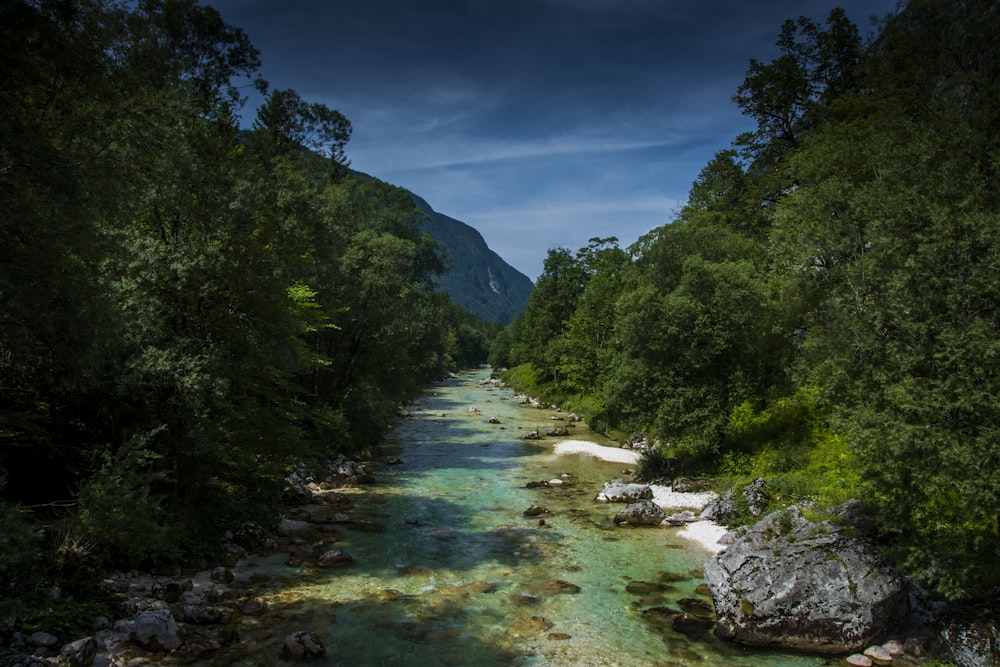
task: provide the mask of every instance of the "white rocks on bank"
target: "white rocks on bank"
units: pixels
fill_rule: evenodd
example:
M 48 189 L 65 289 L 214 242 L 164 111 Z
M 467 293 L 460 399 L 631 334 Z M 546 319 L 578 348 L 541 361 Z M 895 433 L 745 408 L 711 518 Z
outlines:
M 639 452 L 613 447 L 607 447 L 584 441 L 572 440 L 565 440 L 555 444 L 554 449 L 555 453 L 560 455 L 583 454 L 590 455 L 605 461 L 630 464 L 638 463 L 640 456 Z
M 676 535 L 680 537 L 696 543 L 708 551 L 714 554 L 720 552 L 725 546 L 718 541 L 729 531 L 726 527 L 707 521 L 704 520 L 687 524 L 678 530 Z

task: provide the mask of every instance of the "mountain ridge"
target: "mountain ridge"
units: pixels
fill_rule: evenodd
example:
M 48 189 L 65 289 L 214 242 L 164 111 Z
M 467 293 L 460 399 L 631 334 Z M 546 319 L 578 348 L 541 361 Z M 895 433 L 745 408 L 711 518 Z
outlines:
M 469 224 L 436 211 L 426 200 L 411 191 L 407 190 L 416 207 L 423 213 L 422 226 L 431 236 L 445 247 L 450 257 L 449 269 L 435 280 L 437 287 L 449 296 L 453 302 L 486 321 L 505 325 L 510 323 L 523 311 L 533 287 L 531 279 L 513 267 L 488 246 L 481 233 Z M 362 178 L 378 178 L 353 170 L 354 176 Z

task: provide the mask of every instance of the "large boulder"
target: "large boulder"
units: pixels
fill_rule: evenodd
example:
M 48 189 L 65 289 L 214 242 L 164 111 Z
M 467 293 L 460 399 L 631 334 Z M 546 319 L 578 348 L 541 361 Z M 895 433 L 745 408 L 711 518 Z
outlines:
M 166 610 L 142 611 L 137 617 L 132 628 L 131 639 L 145 649 L 156 652 L 168 652 L 177 648 L 182 644 L 178 635 L 179 629 L 170 611 Z
M 973 606 L 961 610 L 943 621 L 938 639 L 951 655 L 952 660 L 957 667 L 1000 667 L 1000 610 Z
M 615 479 L 605 484 L 604 489 L 596 496 L 596 500 L 602 502 L 618 502 L 633 503 L 642 500 L 650 500 L 654 497 L 650 485 L 630 483 L 623 479 Z
M 627 524 L 631 526 L 643 525 L 646 526 L 659 526 L 666 518 L 666 513 L 657 505 L 652 500 L 644 499 L 630 504 L 625 508 L 617 513 L 613 520 L 615 524 Z
M 811 521 L 796 506 L 770 514 L 705 564 L 705 578 L 713 596 L 718 620 L 716 635 L 745 645 L 778 647 L 818 653 L 848 653 L 860 651 L 907 619 L 909 610 L 906 584 L 893 567 L 885 562 L 857 524 L 856 505 L 842 507 L 835 520 Z

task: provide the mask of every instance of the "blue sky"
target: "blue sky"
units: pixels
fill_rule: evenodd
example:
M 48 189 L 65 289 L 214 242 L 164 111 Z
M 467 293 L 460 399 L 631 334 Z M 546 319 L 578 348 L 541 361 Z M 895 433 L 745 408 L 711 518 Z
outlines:
M 231 24 L 243 28 L 262 54 L 262 75 L 273 88 L 297 90 L 307 101 L 323 103 L 342 112 L 354 125 L 347 152 L 354 168 L 419 194 L 436 210 L 474 226 L 501 257 L 534 280 L 539 276 L 549 247 L 582 248 L 592 236 L 616 236 L 627 246 L 646 232 L 673 219 L 701 168 L 741 132 L 753 128 L 731 100 L 752 58 L 769 62 L 776 54 L 775 41 L 784 20 L 805 16 L 823 22 L 833 7 L 843 7 L 864 35 L 870 31 L 869 18 L 894 10 L 895 0 L 435 0 L 206 0 Z

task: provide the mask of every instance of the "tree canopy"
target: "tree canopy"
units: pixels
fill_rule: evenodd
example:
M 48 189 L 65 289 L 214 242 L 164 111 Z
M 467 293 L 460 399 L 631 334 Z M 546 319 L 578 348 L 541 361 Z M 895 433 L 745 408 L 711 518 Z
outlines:
M 199 555 L 215 547 L 213 535 L 237 522 L 274 512 L 288 466 L 361 451 L 379 441 L 402 402 L 427 382 L 457 368 L 483 363 L 493 329 L 434 292 L 433 282 L 447 258 L 424 230 L 410 194 L 379 181 L 351 177 L 346 152 L 352 125 L 341 113 L 286 89 L 269 91 L 259 76 L 260 56 L 243 31 L 224 22 L 218 12 L 193 0 L 113 1 L 17 0 L 0 4 L 0 204 L 0 440 L 0 517 L 12 543 L 37 550 L 14 554 L 0 548 L 0 585 L 14 589 L 39 558 L 57 559 L 63 542 L 91 545 L 76 556 L 118 565 L 154 565 Z M 238 125 L 248 86 L 267 94 L 251 128 Z M 16 518 L 29 510 L 49 527 L 40 543 Z
M 733 99 L 757 128 L 738 137 L 702 170 L 678 219 L 653 230 L 612 263 L 593 265 L 587 254 L 553 250 L 538 287 L 541 292 L 573 275 L 572 289 L 538 298 L 494 345 L 493 356 L 521 364 L 509 376 L 544 396 L 586 409 L 592 423 L 622 437 L 642 432 L 691 470 L 738 476 L 764 475 L 784 498 L 838 502 L 854 496 L 867 502 L 890 549 L 912 574 L 950 598 L 976 596 L 1000 581 L 1000 490 L 997 405 L 1000 322 L 998 134 L 1000 104 L 999 9 L 987 1 L 912 0 L 898 14 L 884 18 L 867 44 L 839 9 L 821 23 L 805 17 L 789 20 L 779 29 L 779 56 L 769 63 L 753 60 Z

